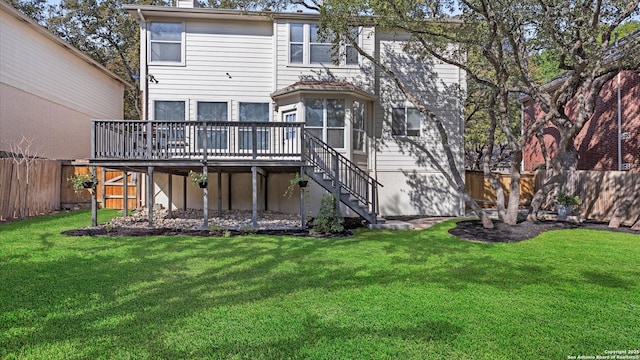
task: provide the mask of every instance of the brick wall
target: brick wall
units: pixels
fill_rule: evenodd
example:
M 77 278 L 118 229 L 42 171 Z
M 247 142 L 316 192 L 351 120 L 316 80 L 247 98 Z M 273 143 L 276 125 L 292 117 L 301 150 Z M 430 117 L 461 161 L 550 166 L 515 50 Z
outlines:
M 593 117 L 586 124 L 575 140 L 575 146 L 579 153 L 578 170 L 596 170 L 605 171 L 618 170 L 618 98 L 617 94 L 619 78 L 615 77 L 602 88 Z M 628 132 L 630 136 L 627 140 L 622 140 L 622 162 L 631 164 L 630 171 L 640 172 L 640 74 L 626 71 L 622 73 L 620 82 L 622 113 L 622 133 Z M 544 162 L 539 143 L 533 136 L 525 145 L 523 158 L 525 171 L 533 170 Z M 551 156 L 556 152 L 559 132 L 551 123 L 542 129 L 545 143 Z M 534 102 L 530 100 L 524 103 L 524 125 L 525 129 L 532 124 L 535 118 L 544 114 Z M 575 101 L 571 101 L 566 108 L 567 114 L 571 117 L 575 110 Z

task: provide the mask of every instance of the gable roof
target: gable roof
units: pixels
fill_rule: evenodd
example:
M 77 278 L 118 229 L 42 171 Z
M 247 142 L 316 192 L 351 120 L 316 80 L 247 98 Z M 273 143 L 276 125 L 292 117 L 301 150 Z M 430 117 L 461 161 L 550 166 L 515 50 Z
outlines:
M 112 72 L 83 52 L 72 46 L 72 45 L 56 36 L 33 20 L 20 12 L 4 0 L 0 0 L 0 10 L 21 21 L 46 38 L 56 44 L 62 47 L 70 53 L 96 68 L 107 76 L 121 83 L 126 87 L 131 87 L 132 85 L 128 82 Z

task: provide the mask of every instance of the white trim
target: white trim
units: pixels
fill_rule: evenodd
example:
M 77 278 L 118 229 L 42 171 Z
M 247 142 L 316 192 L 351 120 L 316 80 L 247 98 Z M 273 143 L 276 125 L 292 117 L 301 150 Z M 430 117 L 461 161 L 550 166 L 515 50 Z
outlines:
M 146 32 L 147 38 L 146 40 L 147 44 L 147 52 L 146 57 L 148 65 L 159 66 L 186 66 L 186 25 L 184 21 L 149 21 Z M 181 62 L 167 61 L 152 61 L 151 56 L 151 45 L 152 41 L 150 32 L 153 23 L 168 23 L 181 24 L 182 29 L 181 32 Z M 160 41 L 163 42 L 169 42 L 167 41 Z

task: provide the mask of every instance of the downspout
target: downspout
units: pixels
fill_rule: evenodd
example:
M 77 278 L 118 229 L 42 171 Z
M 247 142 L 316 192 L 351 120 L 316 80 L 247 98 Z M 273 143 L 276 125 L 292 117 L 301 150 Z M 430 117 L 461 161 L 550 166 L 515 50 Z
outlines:
M 618 156 L 618 171 L 622 171 L 622 128 L 621 130 L 622 122 L 621 96 L 621 74 L 622 73 L 618 72 L 617 77 L 617 107 L 618 114 L 617 118 L 618 136 L 617 148 Z
M 146 32 L 147 28 L 146 24 L 146 20 L 143 15 L 141 9 L 137 9 L 137 12 L 141 20 L 141 31 L 144 31 L 145 33 L 143 37 L 144 42 L 141 41 L 141 49 L 144 49 L 144 55 L 141 51 L 140 57 L 141 61 L 144 61 L 144 73 L 140 77 L 140 82 L 144 77 L 144 89 L 143 87 L 144 95 L 144 103 L 143 110 L 144 108 L 143 120 L 148 120 L 148 67 L 146 49 L 147 51 L 146 40 L 147 42 L 146 36 Z M 144 56 L 144 60 L 143 60 L 142 56 Z
M 143 90 L 143 99 L 144 103 L 143 108 L 143 120 L 148 120 L 148 73 L 147 54 L 146 35 L 147 27 L 146 20 L 143 15 L 141 9 L 138 8 L 137 11 L 139 17 L 141 21 L 141 30 L 140 57 L 140 61 L 144 63 L 144 74 L 140 74 L 140 82 L 144 81 Z M 146 204 L 150 209 L 153 204 L 151 204 L 152 199 L 149 198 L 150 191 L 145 191 L 140 194 L 144 193 L 147 194 Z M 146 186 L 150 186 L 150 181 L 141 181 L 140 184 L 146 184 Z M 150 176 L 148 173 L 146 176 Z

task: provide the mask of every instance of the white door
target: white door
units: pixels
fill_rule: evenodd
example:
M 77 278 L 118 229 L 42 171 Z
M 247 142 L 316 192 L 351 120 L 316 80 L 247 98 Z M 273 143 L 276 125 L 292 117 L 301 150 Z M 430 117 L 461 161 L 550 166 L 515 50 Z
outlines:
M 283 153 L 289 154 L 298 153 L 300 152 L 299 140 L 300 140 L 299 128 L 285 127 L 284 130 L 284 144 Z M 295 110 L 287 112 L 282 113 L 284 123 L 285 122 L 297 122 L 297 115 Z

